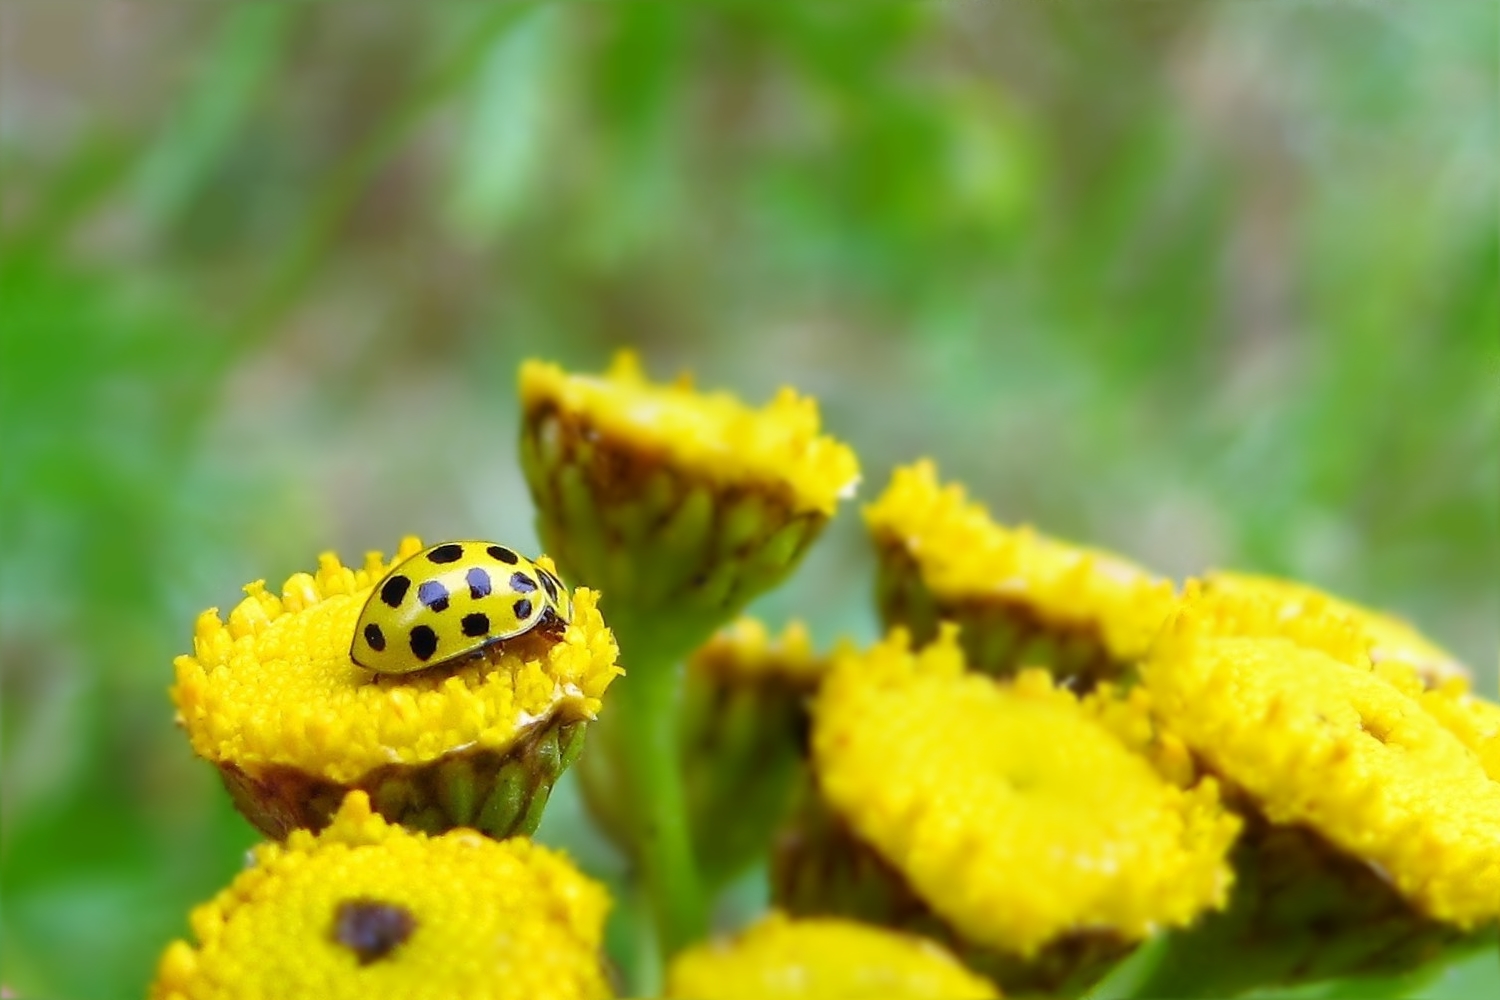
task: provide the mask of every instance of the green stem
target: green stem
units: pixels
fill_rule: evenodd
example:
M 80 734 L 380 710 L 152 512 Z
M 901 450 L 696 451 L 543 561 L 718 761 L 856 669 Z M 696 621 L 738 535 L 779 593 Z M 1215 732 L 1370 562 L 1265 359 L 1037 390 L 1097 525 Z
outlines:
M 678 643 L 646 630 L 626 629 L 621 638 L 622 659 L 628 672 L 611 690 L 613 722 L 618 737 L 619 766 L 630 794 L 635 846 L 655 921 L 657 945 L 664 960 L 707 933 L 706 911 L 692 847 L 679 746 L 679 726 L 681 673 L 678 667 Z

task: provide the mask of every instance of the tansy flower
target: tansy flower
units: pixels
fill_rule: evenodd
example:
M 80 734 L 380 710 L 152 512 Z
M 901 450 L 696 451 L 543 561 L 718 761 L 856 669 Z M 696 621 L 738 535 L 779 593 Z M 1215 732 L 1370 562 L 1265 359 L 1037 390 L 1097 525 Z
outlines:
M 686 378 L 667 386 L 646 381 L 632 353 L 621 352 L 605 376 L 571 375 L 552 364 L 530 361 L 521 366 L 520 389 L 524 411 L 521 458 L 537 504 L 539 534 L 569 574 L 610 594 L 611 617 L 629 651 L 634 632 L 650 632 L 652 642 L 667 641 L 661 632 L 668 628 L 685 654 L 752 597 L 782 579 L 859 481 L 855 456 L 845 445 L 820 434 L 816 403 L 785 388 L 765 407 L 754 410 L 727 393 L 699 393 Z
M 830 657 L 815 652 L 809 632 L 801 622 L 792 621 L 775 637 L 759 619 L 743 617 L 718 632 L 705 644 L 695 651 L 689 661 L 689 675 L 698 677 L 718 688 L 735 688 L 765 684 L 778 685 L 805 695 L 813 692 L 832 666 Z
M 980 1000 L 1000 997 L 994 986 L 965 968 L 947 950 L 926 939 L 838 919 L 793 920 L 774 913 L 733 940 L 700 945 L 680 954 L 672 963 L 667 976 L 667 997 L 688 1000 L 917 1000 Z
M 498 842 L 462 828 L 432 837 L 387 824 L 372 808 L 364 792 L 352 792 L 323 832 L 296 831 L 283 843 L 256 848 L 252 866 L 210 902 L 196 908 L 190 919 L 195 943 L 178 940 L 165 949 L 151 1000 L 272 1000 L 315 996 L 321 1000 L 450 1000 L 581 1000 L 611 996 L 599 951 L 608 901 L 603 888 L 579 873 L 564 857 L 521 838 Z
M 1256 595 L 1275 602 L 1283 615 L 1292 616 L 1308 611 L 1315 613 L 1324 609 L 1352 620 L 1365 636 L 1370 659 L 1376 664 L 1397 663 L 1410 666 L 1428 687 L 1436 687 L 1453 678 L 1471 679 L 1471 670 L 1404 620 L 1344 600 L 1302 583 L 1272 577 L 1216 571 L 1203 578 L 1204 591 L 1211 594 Z
M 1147 759 L 1162 777 L 1179 787 L 1190 788 L 1201 780 L 1203 772 L 1198 762 L 1181 738 L 1164 727 L 1152 711 L 1152 702 L 1146 689 L 1138 685 L 1124 687 L 1111 683 L 1103 683 L 1082 698 L 1081 707 L 1132 751 Z
M 345 567 L 330 553 L 321 557 L 316 572 L 294 574 L 276 595 L 256 581 L 225 621 L 211 608 L 197 622 L 193 654 L 178 656 L 172 696 L 195 752 L 217 766 L 241 811 L 264 832 L 278 839 L 297 827 L 322 827 L 350 789 L 365 790 L 382 816 L 432 832 L 465 824 L 499 837 L 535 828 L 553 782 L 580 750 L 585 723 L 597 714 L 604 690 L 618 673 L 615 643 L 588 589 L 575 590 L 572 622 L 556 642 L 503 643 L 456 667 L 394 676 L 373 675 L 349 659 L 356 621 L 373 586 L 390 567 L 373 552 L 360 568 Z M 394 558 L 402 560 L 422 549 L 419 539 L 404 538 Z
M 1282 637 L 1201 635 L 1195 631 L 1193 606 L 1181 610 L 1141 670 L 1158 715 L 1213 769 L 1248 794 L 1272 823 L 1309 825 L 1333 843 L 1383 868 L 1392 885 L 1427 915 L 1464 926 L 1500 918 L 1500 785 L 1488 778 L 1475 755 L 1413 699 L 1371 671 L 1354 668 L 1323 652 Z
M 679 663 L 750 599 L 785 578 L 859 480 L 857 462 L 848 447 L 820 433 L 816 403 L 785 388 L 763 408 L 753 409 L 727 393 L 698 393 L 687 378 L 667 386 L 646 381 L 631 353 L 621 353 L 605 376 L 571 375 L 554 365 L 530 360 L 519 372 L 524 421 L 519 452 L 537 507 L 537 531 L 571 577 L 608 592 L 610 618 L 632 674 L 596 735 L 593 765 L 603 769 L 612 792 L 630 802 L 627 847 L 639 862 L 656 910 L 658 941 L 665 955 L 701 936 L 706 927 L 681 766 Z
M 1056 675 L 1085 685 L 1121 674 L 1145 649 L 1173 603 L 1173 585 L 1109 553 L 1071 546 L 1025 527 L 1010 528 L 994 523 L 983 506 L 969 501 L 959 484 L 940 485 L 934 465 L 926 460 L 896 470 L 886 491 L 865 509 L 865 519 L 879 556 L 878 599 L 885 625 L 905 625 L 919 642 L 935 637 L 940 620 L 960 623 L 960 637 L 971 664 L 989 673 L 1006 673 L 1027 665 L 1048 665 Z
M 934 643 L 914 653 L 901 630 L 866 652 L 842 651 L 813 704 L 812 750 L 816 792 L 777 857 L 777 901 L 797 913 L 839 912 L 932 935 L 955 946 L 972 967 L 981 968 L 1007 990 L 1073 991 L 1087 985 L 1117 957 L 1160 928 L 1186 925 L 1226 900 L 1232 877 L 1225 856 L 1240 823 L 1222 808 L 1212 778 L 1185 789 L 1166 780 L 1042 670 L 1024 670 L 1006 685 L 967 669 L 950 625 Z
M 1395 683 L 1370 661 L 1365 634 L 1358 623 L 1324 606 L 1291 613 L 1273 596 L 1222 593 L 1190 597 L 1168 623 L 1141 669 L 1144 689 L 1162 725 L 1181 738 L 1209 771 L 1223 778 L 1251 819 L 1250 831 L 1236 859 L 1242 878 L 1229 912 L 1188 935 L 1161 965 L 1168 978 L 1151 982 L 1149 992 L 1172 993 L 1186 987 L 1224 993 L 1260 984 L 1412 969 L 1470 930 L 1500 919 L 1500 784 L 1488 777 L 1477 754 L 1422 706 L 1420 685 Z
M 1299 629 L 1298 641 L 1322 648 L 1353 668 L 1371 670 L 1415 700 L 1475 753 L 1492 779 L 1500 781 L 1500 706 L 1470 693 L 1471 670 L 1404 621 L 1359 606 L 1298 583 L 1273 578 L 1216 572 L 1204 579 L 1194 623 L 1183 626 L 1203 631 L 1205 620 L 1258 614 L 1261 620 L 1253 630 L 1265 635 L 1266 628 Z M 1247 634 L 1245 621 L 1227 629 L 1229 634 Z M 1336 648 L 1329 648 L 1330 635 L 1339 635 Z
M 1221 574 L 1206 581 L 1189 581 L 1183 603 L 1193 609 L 1177 619 L 1178 641 L 1204 641 L 1216 638 L 1281 638 L 1320 652 L 1356 670 L 1373 674 L 1416 701 L 1475 754 L 1492 779 L 1500 780 L 1500 706 L 1471 694 L 1466 675 L 1452 671 L 1441 675 L 1429 669 L 1437 660 L 1431 655 L 1416 656 L 1411 649 L 1438 649 L 1408 625 L 1396 623 L 1409 636 L 1404 647 L 1380 638 L 1381 624 L 1371 625 L 1370 612 L 1299 584 L 1263 578 L 1238 577 L 1226 584 Z
M 1421 691 L 1417 698 L 1424 708 L 1455 735 L 1464 745 L 1474 752 L 1492 781 L 1500 782 L 1500 704 L 1480 698 L 1468 691 L 1466 682 L 1459 678 L 1453 678 L 1434 688 Z

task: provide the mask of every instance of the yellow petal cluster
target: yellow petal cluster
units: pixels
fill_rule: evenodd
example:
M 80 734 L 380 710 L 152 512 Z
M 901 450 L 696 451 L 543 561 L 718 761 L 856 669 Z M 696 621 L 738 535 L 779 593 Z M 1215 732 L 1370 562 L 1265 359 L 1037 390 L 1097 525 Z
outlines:
M 993 985 L 963 967 L 948 951 L 925 939 L 837 919 L 790 919 L 775 912 L 733 940 L 700 945 L 675 957 L 667 976 L 667 997 L 689 1000 L 893 1000 L 982 1000 L 1001 996 Z
M 1245 791 L 1272 823 L 1306 825 L 1338 848 L 1375 866 L 1402 895 L 1429 917 L 1467 927 L 1500 917 L 1500 784 L 1488 778 L 1477 756 L 1412 696 L 1367 667 L 1354 666 L 1334 653 L 1348 644 L 1337 628 L 1310 630 L 1305 619 L 1282 618 L 1273 623 L 1300 636 L 1258 633 L 1253 612 L 1242 618 L 1243 634 L 1227 627 L 1224 602 L 1188 603 L 1170 620 L 1141 670 L 1156 713 L 1212 770 Z
M 624 439 L 646 454 L 665 454 L 673 464 L 692 468 L 719 486 L 759 485 L 768 482 L 790 485 L 793 510 L 832 515 L 839 499 L 852 496 L 860 475 L 855 455 L 846 445 L 819 433 L 820 422 L 816 401 L 785 387 L 763 409 L 752 409 L 727 392 L 697 392 L 688 376 L 673 384 L 655 384 L 645 379 L 635 354 L 622 350 L 604 376 L 570 374 L 554 364 L 530 360 L 523 363 L 520 375 L 521 400 L 527 413 L 553 408 L 584 415 L 599 434 Z
M 1217 638 L 1280 638 L 1325 654 L 1354 669 L 1373 674 L 1419 704 L 1478 757 L 1491 778 L 1500 781 L 1500 706 L 1470 693 L 1466 670 L 1409 626 L 1332 597 L 1305 585 L 1275 579 L 1217 573 L 1202 581 L 1189 581 L 1182 605 L 1190 610 L 1179 616 L 1174 627 L 1178 644 L 1190 638 L 1201 641 Z
M 763 680 L 781 680 L 798 687 L 812 688 L 828 671 L 831 661 L 815 652 L 809 632 L 801 622 L 794 621 L 788 624 L 779 635 L 773 637 L 763 622 L 751 617 L 742 617 L 717 633 L 693 654 L 689 662 L 689 669 L 733 683 Z
M 1052 626 L 1097 628 L 1106 650 L 1118 660 L 1131 660 L 1143 654 L 1174 601 L 1173 585 L 1110 553 L 1074 546 L 1038 533 L 1028 526 L 1009 528 L 994 522 L 983 505 L 969 500 L 960 484 L 940 485 L 934 463 L 924 460 L 896 470 L 885 492 L 864 510 L 867 526 L 879 545 L 902 549 L 915 563 L 925 585 L 941 601 L 1001 601 L 1023 605 L 1044 622 Z
M 1500 782 L 1500 705 L 1478 697 L 1469 692 L 1462 680 L 1453 679 L 1436 688 L 1422 691 L 1418 696 L 1421 705 L 1478 757 L 1486 772 L 1493 781 Z
M 1354 669 L 1370 672 L 1375 671 L 1367 635 L 1358 622 L 1325 600 L 1311 598 L 1289 604 L 1280 593 L 1248 588 L 1207 587 L 1200 581 L 1189 581 L 1172 621 L 1176 641 L 1208 641 L 1224 638 L 1280 638 L 1301 647 L 1318 651 Z M 1405 670 L 1386 671 L 1390 680 L 1409 679 L 1416 690 L 1416 676 Z
M 374 586 L 394 563 L 422 550 L 420 539 L 404 538 L 389 565 L 376 551 L 358 568 L 345 567 L 331 552 L 321 556 L 316 573 L 295 573 L 275 595 L 260 580 L 246 587 L 247 596 L 223 620 L 213 607 L 197 619 L 193 654 L 178 656 L 172 698 L 197 754 L 216 763 L 232 763 L 251 774 L 264 765 L 288 765 L 335 782 L 350 782 L 378 765 L 425 763 L 458 749 L 505 750 L 540 720 L 558 712 L 592 719 L 610 682 L 620 673 L 614 638 L 597 610 L 597 594 L 581 587 L 574 592 L 574 617 L 561 640 L 532 659 L 507 648 L 449 671 L 378 678 L 354 664 L 348 653 L 359 612 Z
M 1431 641 L 1406 621 L 1333 596 L 1305 584 L 1273 577 L 1217 571 L 1207 575 L 1204 580 L 1205 589 L 1209 594 L 1254 595 L 1274 600 L 1285 615 L 1318 614 L 1326 611 L 1350 619 L 1363 634 L 1371 661 L 1378 665 L 1389 663 L 1409 666 L 1431 688 L 1454 678 L 1471 678 L 1473 673 L 1454 656 Z
M 1082 707 L 1126 746 L 1149 761 L 1164 778 L 1180 787 L 1187 788 L 1197 783 L 1203 775 L 1190 750 L 1181 738 L 1163 726 L 1153 710 L 1150 693 L 1144 686 L 1136 684 L 1126 688 L 1110 683 L 1100 685 L 1081 700 Z
M 433 837 L 392 826 L 373 813 L 363 792 L 350 793 L 332 824 L 318 835 L 296 830 L 284 844 L 257 847 L 253 865 L 210 902 L 194 909 L 190 921 L 196 944 L 176 940 L 164 951 L 152 1000 L 269 1000 L 287 997 L 317 997 L 321 1000 L 415 1000 L 463 997 L 467 1000 L 577 1000 L 610 996 L 599 953 L 608 900 L 602 887 L 581 875 L 564 857 L 521 838 L 498 842 L 464 828 Z M 404 915 L 404 930 L 373 950 L 339 938 L 342 908 L 375 904 Z
M 813 757 L 821 794 L 860 837 L 898 870 L 917 894 L 968 941 L 1026 956 L 1068 932 L 1101 929 L 1127 940 L 1139 940 L 1160 927 L 1185 925 L 1206 909 L 1222 906 L 1233 878 L 1224 858 L 1240 822 L 1222 808 L 1212 779 L 1185 790 L 1165 780 L 1040 670 L 1025 670 L 1009 686 L 967 671 L 951 628 L 945 628 L 938 641 L 914 653 L 900 630 L 865 653 L 841 652 L 814 705 Z

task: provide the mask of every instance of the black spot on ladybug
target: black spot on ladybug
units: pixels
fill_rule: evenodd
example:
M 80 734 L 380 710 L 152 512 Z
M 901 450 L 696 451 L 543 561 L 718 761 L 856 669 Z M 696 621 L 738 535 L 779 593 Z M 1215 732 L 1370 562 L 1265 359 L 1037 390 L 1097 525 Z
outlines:
M 487 553 L 493 558 L 500 562 L 510 565 L 514 565 L 518 563 L 519 559 L 518 555 L 513 551 L 507 548 L 496 545 L 492 545 L 487 548 Z
M 535 591 L 537 588 L 536 582 L 530 577 L 524 573 L 517 571 L 511 577 L 509 583 L 512 590 L 519 593 L 529 593 Z
M 407 593 L 411 582 L 409 578 L 403 575 L 397 575 L 388 579 L 381 587 L 380 596 L 383 603 L 392 608 L 399 607 Z
M 439 581 L 426 581 L 421 584 L 418 591 L 418 598 L 422 605 L 434 612 L 441 613 L 448 608 L 450 595 L 448 591 Z
M 477 600 L 489 596 L 493 590 L 491 580 L 487 572 L 481 568 L 476 567 L 470 569 L 465 577 L 469 586 L 471 599 Z
M 462 557 L 463 549 L 462 545 L 455 543 L 450 543 L 438 546 L 427 553 L 427 559 L 431 562 L 437 564 L 443 564 L 455 562 Z
M 419 660 L 426 661 L 433 655 L 437 647 L 437 637 L 434 631 L 427 625 L 417 625 L 411 631 L 409 637 L 409 644 L 412 652 Z
M 558 600 L 559 591 L 558 590 L 559 584 L 553 576 L 545 570 L 540 570 L 538 575 L 542 585 L 548 596 L 554 602 Z
M 513 609 L 515 616 L 520 620 L 525 620 L 531 615 L 533 606 L 530 600 L 523 598 L 514 602 Z
M 332 936 L 335 941 L 354 952 L 360 965 L 367 965 L 388 955 L 411 936 L 416 927 L 416 919 L 410 911 L 400 906 L 368 899 L 343 901 L 336 911 Z
M 478 637 L 487 634 L 490 628 L 489 617 L 485 614 L 476 612 L 464 616 L 461 621 L 463 634 L 470 637 Z
M 372 622 L 366 625 L 363 633 L 367 643 L 371 648 L 377 652 L 383 651 L 386 645 L 386 641 L 382 631 L 378 624 Z

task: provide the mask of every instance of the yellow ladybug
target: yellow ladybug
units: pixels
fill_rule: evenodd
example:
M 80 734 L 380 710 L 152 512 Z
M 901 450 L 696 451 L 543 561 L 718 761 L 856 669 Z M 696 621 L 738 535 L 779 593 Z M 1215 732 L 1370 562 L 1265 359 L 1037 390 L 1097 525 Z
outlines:
M 358 619 L 349 655 L 356 664 L 380 674 L 402 674 L 442 665 L 471 656 L 493 644 L 543 628 L 559 629 L 570 621 L 572 609 L 569 592 L 556 576 L 508 547 L 485 541 L 456 541 L 436 544 L 395 565 L 373 590 Z

